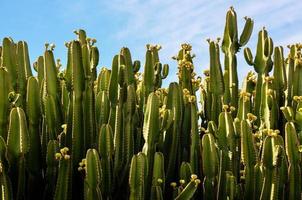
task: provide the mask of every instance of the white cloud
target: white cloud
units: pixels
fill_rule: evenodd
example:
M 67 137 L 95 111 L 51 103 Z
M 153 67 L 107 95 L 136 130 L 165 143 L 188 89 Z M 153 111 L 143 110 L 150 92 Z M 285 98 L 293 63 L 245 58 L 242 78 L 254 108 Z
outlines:
M 255 21 L 255 25 L 253 34 L 248 46 L 252 48 L 252 52 L 255 52 L 258 31 L 264 26 L 266 26 L 276 45 L 283 45 L 290 43 L 302 41 L 302 27 L 298 25 L 302 23 L 302 17 L 301 13 L 302 7 L 302 3 L 297 3 L 293 0 L 280 0 L 270 1 L 266 0 L 244 1 L 237 1 L 233 0 L 229 1 L 221 0 L 210 1 L 192 0 L 181 1 L 171 0 L 151 0 L 147 1 L 143 0 L 114 0 L 105 2 L 99 1 L 93 4 L 94 6 L 88 4 L 81 6 L 86 3 L 82 0 L 72 9 L 73 13 L 79 13 L 78 18 L 85 14 L 84 18 L 86 22 L 93 20 L 93 16 L 97 16 L 97 12 L 105 13 L 120 22 L 118 31 L 112 34 L 108 39 L 129 46 L 133 53 L 133 57 L 139 59 L 144 63 L 145 48 L 145 44 L 150 43 L 162 44 L 163 48 L 160 52 L 160 57 L 162 62 L 170 64 L 171 72 L 169 76 L 170 80 L 175 80 L 176 63 L 170 57 L 176 54 L 181 44 L 185 42 L 191 43 L 196 57 L 194 61 L 197 74 L 201 75 L 203 69 L 207 68 L 209 60 L 207 38 L 215 39 L 222 36 L 224 28 L 225 19 L 225 15 L 229 7 L 233 5 L 237 13 L 240 34 L 244 24 L 243 16 L 251 16 Z M 241 79 L 251 68 L 245 62 L 243 58 L 242 52 L 238 52 L 238 71 Z M 87 13 L 93 6 L 94 8 L 91 13 Z M 221 63 L 223 63 L 223 55 L 221 55 Z M 99 38 L 101 43 L 103 38 Z

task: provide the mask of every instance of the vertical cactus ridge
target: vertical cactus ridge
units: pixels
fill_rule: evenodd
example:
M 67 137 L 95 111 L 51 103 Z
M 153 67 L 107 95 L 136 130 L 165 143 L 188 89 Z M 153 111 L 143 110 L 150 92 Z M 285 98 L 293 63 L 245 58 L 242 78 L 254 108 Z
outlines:
M 113 57 L 111 73 L 109 84 L 109 96 L 110 100 L 114 107 L 115 104 L 116 105 L 117 98 L 118 92 L 118 85 L 119 67 L 119 61 L 120 57 L 117 55 Z
M 0 187 L 1 185 L 0 194 L 2 199 L 12 200 L 13 198 L 13 194 L 11 186 L 11 181 L 10 183 L 9 177 L 4 166 L 3 165 L 2 161 L 0 161 Z
M 96 149 L 88 149 L 86 154 L 86 158 L 81 161 L 79 167 L 79 171 L 84 169 L 85 170 L 85 174 L 84 195 L 84 200 L 102 199 L 102 195 L 100 190 L 102 174 L 101 169 L 101 162 L 99 156 L 99 155 Z
M 143 150 L 144 153 L 148 156 L 153 157 L 154 152 L 155 150 L 155 146 L 158 141 L 159 131 L 159 100 L 156 94 L 155 93 L 151 93 L 148 98 L 146 111 L 145 112 L 144 118 L 143 135 L 145 140 L 145 144 Z
M 113 158 L 114 150 L 113 139 L 113 135 L 112 130 L 109 124 L 103 124 L 100 130 L 98 140 L 98 151 L 100 155 L 101 159 L 100 163 L 103 177 L 102 175 L 102 192 L 103 192 L 105 196 L 109 196 L 112 194 L 114 182 L 113 175 Z
M 20 155 L 28 153 L 30 148 L 29 135 L 26 117 L 23 109 L 19 107 L 16 107 L 11 110 L 10 114 L 10 118 L 9 129 L 7 139 L 7 146 L 8 154 L 13 164 L 16 161 Z
M 151 64 L 153 64 L 152 59 L 152 54 L 151 50 L 147 49 L 146 53 L 146 57 L 144 69 L 143 81 L 144 95 L 145 100 L 147 103 L 147 99 L 149 95 L 154 89 L 153 82 L 154 78 L 154 74 L 153 70 L 154 66 Z
M 0 96 L 4 98 L 1 98 L 0 101 L 0 136 L 2 136 L 5 140 L 7 136 L 8 126 L 7 128 L 8 120 L 10 118 L 6 117 L 9 115 L 9 105 L 8 96 L 10 91 L 12 91 L 12 89 L 8 71 L 7 70 L 5 67 L 1 66 L 0 69 L 0 81 L 1 79 L 0 88 Z
M 1 185 L 0 194 L 2 199 L 6 199 L 10 200 L 13 199 L 13 195 L 11 183 L 8 173 L 8 167 L 6 158 L 6 154 L 7 146 L 4 139 L 0 136 L 0 187 Z
M 6 68 L 9 74 L 10 80 L 11 80 L 12 88 L 16 91 L 18 91 L 18 85 L 17 80 L 18 82 L 17 70 L 16 61 L 17 63 L 16 56 L 15 45 L 12 39 L 7 37 L 3 39 L 2 43 L 1 62 L 1 66 Z
M 77 166 L 83 156 L 84 152 L 84 142 L 83 144 L 84 139 L 83 130 L 84 132 L 83 125 L 83 103 L 82 105 L 84 86 L 84 71 L 81 59 L 81 47 L 79 41 L 73 41 L 70 46 L 71 51 L 72 81 L 72 125 L 71 129 L 72 135 L 72 146 L 71 148 L 73 153 L 72 158 L 73 167 Z M 68 124 L 66 128 L 69 128 Z
M 224 103 L 229 104 L 237 108 L 238 100 L 238 91 L 239 87 L 238 84 L 237 63 L 237 59 L 236 54 L 239 50 L 241 46 L 245 45 L 248 41 L 251 35 L 253 28 L 253 21 L 251 18 L 245 17 L 246 22 L 243 30 L 241 34 L 240 39 L 238 39 L 237 15 L 233 7 L 228 10 L 226 17 L 226 22 L 223 39 L 222 44 L 222 50 L 225 55 L 225 59 L 224 64 L 225 64 L 224 83 Z
M 62 149 L 60 149 L 60 153 L 56 153 L 55 155 L 57 160 L 59 160 L 59 165 L 57 182 L 55 191 L 54 198 L 56 200 L 65 200 L 70 199 L 71 193 L 71 176 L 72 164 L 70 159 L 70 155 L 68 153 L 69 149 L 66 147 Z
M 218 162 L 217 151 L 215 145 L 215 140 L 212 134 L 205 134 L 202 139 L 202 148 L 203 166 L 203 170 L 205 177 L 213 179 L 217 174 L 218 166 Z
M 197 107 L 193 97 L 191 104 L 191 137 L 190 156 L 190 163 L 194 174 L 200 174 L 200 162 L 199 164 L 198 159 L 200 156 L 200 139 L 198 131 L 198 122 Z
M 211 92 L 216 95 L 222 95 L 224 91 L 224 84 L 222 71 L 219 56 L 219 49 L 218 44 L 213 41 L 209 41 L 210 60 L 210 92 Z
M 165 190 L 165 178 L 164 161 L 164 155 L 160 152 L 156 152 L 154 155 L 154 162 L 152 176 L 152 187 L 156 187 L 156 195 L 154 196 L 162 196 L 162 194 Z M 151 196 L 153 192 L 151 190 Z M 158 187 L 160 188 L 157 188 Z M 159 193 L 161 194 L 158 194 Z
M 122 54 L 125 59 L 125 70 L 126 78 L 125 76 L 126 82 L 129 86 L 130 85 L 134 83 L 134 73 L 132 60 L 131 55 L 129 48 L 125 47 L 122 48 L 120 53 Z
M 129 179 L 130 191 L 130 195 L 129 199 L 133 200 L 136 199 L 141 200 L 145 198 L 146 184 L 145 180 L 148 173 L 147 158 L 143 153 L 139 153 L 139 154 L 133 156 L 132 159 L 131 163 Z
M 55 140 L 50 140 L 47 145 L 47 148 L 46 159 L 45 159 L 47 167 L 45 171 L 46 171 L 45 176 L 46 181 L 45 179 L 46 184 L 45 189 L 43 194 L 43 198 L 50 197 L 48 198 L 53 198 L 54 192 L 55 194 L 55 189 L 57 180 L 58 166 L 58 161 L 55 156 L 55 155 L 59 150 L 59 143 Z
M 223 36 L 214 40 L 208 40 L 209 68 L 204 70 L 201 77 L 198 63 L 193 62 L 195 55 L 190 44 L 184 42 L 172 59 L 177 62 L 172 66 L 161 61 L 161 45 L 146 44 L 143 67 L 128 47 L 122 47 L 113 58 L 111 66 L 103 66 L 96 39 L 89 37 L 83 29 L 75 30 L 76 38 L 66 43 L 67 51 L 66 64 L 55 58 L 55 44 L 45 44 L 45 51 L 31 65 L 28 44 L 24 41 L 15 41 L 9 37 L 4 38 L 0 46 L 0 191 L 1 199 L 90 200 L 99 199 L 113 200 L 140 199 L 204 199 L 208 200 L 217 199 L 301 199 L 302 105 L 302 45 L 298 43 L 288 45 L 288 51 L 282 46 L 275 46 L 267 29 L 263 28 L 258 32 L 257 45 L 254 51 L 247 46 L 254 28 L 254 20 L 248 17 L 240 20 L 234 8 L 230 7 L 226 12 Z M 241 88 L 239 82 L 237 61 L 245 58 L 247 64 L 254 67 L 242 79 Z M 168 73 L 176 72 L 177 78 L 173 81 Z M 224 58 L 220 59 L 220 50 Z
M 255 183 L 256 185 L 255 178 L 255 166 L 257 161 L 255 144 L 254 142 L 253 135 L 251 130 L 250 123 L 246 120 L 242 120 L 241 123 L 241 135 L 242 139 L 241 144 L 241 158 L 243 162 L 245 169 L 244 167 L 245 173 L 245 192 L 244 194 L 246 199 L 251 198 L 251 199 L 255 198 Z
M 167 183 L 172 181 L 176 181 L 173 179 L 177 179 L 173 176 L 175 175 L 176 167 L 175 163 L 178 162 L 178 157 L 176 152 L 178 152 L 180 143 L 180 133 L 182 112 L 183 112 L 181 105 L 181 95 L 180 86 L 176 83 L 170 83 L 168 91 L 167 102 L 167 109 L 171 109 L 173 112 L 173 122 L 171 126 L 166 132 L 164 144 L 164 151 L 163 149 L 164 154 L 167 159 L 165 161 L 166 177 Z

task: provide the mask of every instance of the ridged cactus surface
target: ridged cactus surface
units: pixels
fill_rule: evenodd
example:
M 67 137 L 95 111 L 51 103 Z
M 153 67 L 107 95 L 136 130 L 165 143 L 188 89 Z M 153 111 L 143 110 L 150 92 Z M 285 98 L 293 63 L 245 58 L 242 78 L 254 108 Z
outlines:
M 99 68 L 101 62 L 99 50 L 95 45 L 96 40 L 89 38 L 84 30 L 75 31 L 77 38 L 65 44 L 67 51 L 67 63 L 64 67 L 54 55 L 54 44 L 45 44 L 45 50 L 31 66 L 29 56 L 29 48 L 25 41 L 14 42 L 12 38 L 4 38 L 0 47 L 0 195 L 3 200 L 51 199 L 60 200 L 96 200 L 100 199 L 113 200 L 150 200 L 173 199 L 181 200 L 198 199 L 212 200 L 267 199 L 295 200 L 301 199 L 302 185 L 302 55 L 302 44 L 291 44 L 288 51 L 281 46 L 274 46 L 273 41 L 265 28 L 260 30 L 254 56 L 250 48 L 246 47 L 253 31 L 254 21 L 247 16 L 242 31 L 238 34 L 237 14 L 232 6 L 227 12 L 224 31 L 222 39 L 209 40 L 209 69 L 204 71 L 204 76 L 196 76 L 202 73 L 196 69 L 193 62 L 194 56 L 191 44 L 182 44 L 177 55 L 172 58 L 176 61 L 178 79 L 166 84 L 170 66 L 160 61 L 160 45 L 146 45 L 145 61 L 133 60 L 129 49 L 124 46 L 112 60 L 112 66 Z M 238 77 L 237 57 L 244 57 L 251 70 L 245 77 Z M 239 85 L 241 78 L 243 83 Z

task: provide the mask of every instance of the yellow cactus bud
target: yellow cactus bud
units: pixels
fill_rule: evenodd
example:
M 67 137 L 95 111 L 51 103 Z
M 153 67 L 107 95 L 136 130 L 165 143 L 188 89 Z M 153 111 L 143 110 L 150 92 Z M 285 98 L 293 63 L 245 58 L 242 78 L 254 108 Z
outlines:
M 191 177 L 192 180 L 196 180 L 198 178 L 196 174 L 192 174 Z
M 170 185 L 171 186 L 174 188 L 178 185 L 177 184 L 176 182 L 171 182 Z
M 62 158 L 62 154 L 60 153 L 56 153 L 55 155 L 55 159 L 58 160 L 60 160 Z
M 64 159 L 67 160 L 71 159 L 70 158 L 70 155 L 64 155 Z
M 227 111 L 229 107 L 228 105 L 223 105 L 222 108 L 224 111 Z
M 65 151 L 63 147 L 61 150 L 60 148 L 60 153 L 63 154 L 65 154 Z
M 201 183 L 200 179 L 196 179 L 195 182 L 196 185 L 199 185 Z

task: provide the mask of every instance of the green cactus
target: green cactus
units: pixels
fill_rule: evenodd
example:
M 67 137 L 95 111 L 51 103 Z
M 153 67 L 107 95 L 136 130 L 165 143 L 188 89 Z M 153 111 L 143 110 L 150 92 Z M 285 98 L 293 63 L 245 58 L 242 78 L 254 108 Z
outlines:
M 225 80 L 224 85 L 225 89 L 224 90 L 224 104 L 229 104 L 237 108 L 238 102 L 238 85 L 237 64 L 237 60 L 236 53 L 239 51 L 240 47 L 244 46 L 248 41 L 251 35 L 253 28 L 253 19 L 245 17 L 246 22 L 243 30 L 241 34 L 240 39 L 238 39 L 237 20 L 237 16 L 235 11 L 232 6 L 228 11 L 226 17 L 226 22 L 222 44 L 222 50 L 225 55 L 225 58 L 224 62 L 225 66 L 224 79 Z
M 16 92 L 18 92 L 18 82 L 17 67 L 16 50 L 16 46 L 12 39 L 10 38 L 4 38 L 2 43 L 1 62 L 1 66 L 6 68 L 9 74 L 9 75 L 13 90 Z
M 7 160 L 6 158 L 7 146 L 3 138 L 0 135 L 0 187 L 1 185 L 0 194 L 3 200 L 4 199 L 13 200 L 13 195 L 11 183 L 8 173 L 7 174 L 8 169 Z
M 262 159 L 262 164 L 264 167 L 264 179 L 260 199 L 270 199 L 268 198 L 277 199 L 278 197 L 279 186 L 280 180 L 280 168 L 282 160 L 282 147 L 275 141 L 277 137 L 276 136 L 274 132 L 272 135 L 269 135 L 265 138 L 263 146 L 262 156 L 261 161 Z
M 84 200 L 102 199 L 102 196 L 100 188 L 102 175 L 101 167 L 101 163 L 99 157 L 99 155 L 96 149 L 88 149 L 86 154 L 86 158 L 81 161 L 79 168 L 79 170 L 85 170 L 85 174 L 84 195 Z
M 221 113 L 222 101 L 222 96 L 224 92 L 224 82 L 220 61 L 219 54 L 219 47 L 218 42 L 216 42 L 208 40 L 209 44 L 210 58 L 210 68 L 209 75 L 210 73 L 209 80 L 209 95 L 212 95 L 207 99 L 211 98 L 211 102 L 209 110 L 209 119 L 217 124 L 218 122 L 218 118 L 220 111 Z
M 39 101 L 39 89 L 38 80 L 34 77 L 29 77 L 28 80 L 27 85 L 26 106 L 26 110 L 28 122 L 28 127 L 30 147 L 28 155 L 26 156 L 27 162 L 27 166 L 29 174 L 28 179 L 28 185 L 38 185 L 41 189 L 36 188 L 38 192 L 31 191 L 32 187 L 28 192 L 29 198 L 41 198 L 43 189 L 42 186 L 43 181 L 42 172 L 42 168 L 43 164 L 42 159 L 41 148 L 40 127 L 39 129 L 40 124 L 40 120 L 42 116 L 41 113 Z
M 261 115 L 260 114 L 260 108 L 261 100 L 263 97 L 261 90 L 262 90 L 262 86 L 264 82 L 264 79 L 272 69 L 273 62 L 272 61 L 271 56 L 273 52 L 273 42 L 271 38 L 268 35 L 268 34 L 264 27 L 258 34 L 258 39 L 256 55 L 254 61 L 251 51 L 248 47 L 244 49 L 244 56 L 246 60 L 246 61 L 249 65 L 253 65 L 256 72 L 258 73 L 256 87 L 256 93 L 254 107 L 254 114 L 257 116 Z
M 63 147 L 65 148 L 60 149 L 60 152 L 55 154 L 56 159 L 59 160 L 58 175 L 55 192 L 54 197 L 55 200 L 64 200 L 71 199 L 71 175 L 72 165 L 71 161 L 70 156 L 68 153 L 69 149 L 67 147 Z
M 26 194 L 26 175 L 25 156 L 29 153 L 30 145 L 29 131 L 28 130 L 27 121 L 25 113 L 23 109 L 19 107 L 16 107 L 11 110 L 10 115 L 9 129 L 7 139 L 7 149 L 8 159 L 11 167 L 10 171 L 12 179 L 13 189 L 13 193 L 16 194 L 14 198 L 20 199 L 25 198 Z
M 101 159 L 100 162 L 102 173 L 102 180 L 101 184 L 102 192 L 104 195 L 104 197 L 108 197 L 112 195 L 114 184 L 114 178 L 113 180 L 114 175 L 113 170 L 113 156 L 114 152 L 113 139 L 113 135 L 112 130 L 109 124 L 103 124 L 100 130 L 98 137 L 98 151 L 100 155 Z
M 132 200 L 141 200 L 145 199 L 146 185 L 146 180 L 148 172 L 148 168 L 147 157 L 144 153 L 137 153 L 139 154 L 133 156 L 132 158 L 130 170 L 129 179 L 130 191 L 130 195 L 129 199 Z
M 200 182 L 199 178 L 198 180 L 197 177 L 197 176 L 193 174 L 190 181 L 187 185 L 175 199 L 176 200 L 188 200 L 192 198 Z
M 241 151 L 241 158 L 244 165 L 245 188 L 244 193 L 244 197 L 247 199 L 254 199 L 255 197 L 255 183 L 256 185 L 255 178 L 255 167 L 257 160 L 258 162 L 257 157 L 256 150 L 251 127 L 250 122 L 247 120 L 242 120 L 241 123 Z
M 50 140 L 48 143 L 47 148 L 47 152 L 45 160 L 46 162 L 47 167 L 45 175 L 45 188 L 43 196 L 43 199 L 53 199 L 53 194 L 54 196 L 56 186 L 58 169 L 58 165 L 59 163 L 55 156 L 55 155 L 59 150 L 59 145 L 57 141 L 55 140 Z
M 289 199 L 295 199 L 300 198 L 301 190 L 301 175 L 300 177 L 301 171 L 300 167 L 301 159 L 301 155 L 300 155 L 298 147 L 300 147 L 299 142 L 297 138 L 297 134 L 293 123 L 291 122 L 287 122 L 285 126 L 285 143 L 286 153 L 288 160 L 289 164 L 288 168 L 289 188 Z
M 197 75 L 200 71 L 193 63 L 192 45 L 183 43 L 177 55 L 172 58 L 177 61 L 177 82 L 163 83 L 169 73 L 169 65 L 160 61 L 160 45 L 147 45 L 144 68 L 141 70 L 141 61 L 133 59 L 129 48 L 123 47 L 113 58 L 111 68 L 102 67 L 99 71 L 99 50 L 95 45 L 96 39 L 89 38 L 83 29 L 75 31 L 77 39 L 66 43 L 67 51 L 67 62 L 65 67 L 59 59 L 55 60 L 53 44 L 47 44 L 43 55 L 38 57 L 32 66 L 36 73 L 32 73 L 29 57 L 29 50 L 26 41 L 15 42 L 9 37 L 4 38 L 0 48 L 0 191 L 1 199 L 77 199 L 153 199 L 246 199 L 301 199 L 301 176 L 302 108 L 302 70 L 301 44 L 290 44 L 288 58 L 284 58 L 283 46 L 274 47 L 273 42 L 264 28 L 259 32 L 255 60 L 249 48 L 245 48 L 243 54 L 248 65 L 254 66 L 255 73 L 251 71 L 243 78 L 242 88 L 238 87 L 237 60 L 240 48 L 246 45 L 252 34 L 253 20 L 247 17 L 240 37 L 238 32 L 236 11 L 231 7 L 227 12 L 222 42 L 208 40 L 210 57 L 209 70 L 204 70 L 204 78 Z M 224 55 L 224 71 L 220 62 L 220 48 Z M 204 179 L 201 185 L 198 177 Z
M 152 177 L 152 183 L 151 194 L 151 198 L 149 199 L 163 199 L 163 194 L 165 190 L 165 180 L 164 161 L 164 155 L 160 152 L 156 152 L 154 155 L 154 161 Z
M 83 156 L 85 150 L 84 141 L 85 136 L 83 134 L 84 130 L 83 115 L 83 103 L 82 105 L 84 86 L 84 69 L 82 63 L 81 56 L 81 47 L 79 41 L 74 41 L 69 44 L 71 57 L 70 58 L 70 63 L 69 70 L 67 67 L 67 73 L 72 73 L 67 76 L 71 76 L 71 81 L 72 87 L 69 111 L 69 116 L 71 119 L 67 125 L 67 129 L 68 141 L 67 140 L 68 147 L 70 147 L 72 152 L 71 156 L 72 164 L 73 168 L 77 167 L 78 164 Z
M 57 136 L 61 128 L 62 121 L 63 115 L 62 117 L 62 112 L 60 104 L 59 85 L 59 81 L 57 77 L 57 70 L 54 59 L 53 50 L 54 46 L 51 46 L 50 50 L 48 50 L 48 44 L 46 44 L 46 49 L 44 55 L 44 75 L 42 93 L 42 102 L 43 114 L 45 118 L 46 130 L 47 136 L 48 140 L 52 139 L 56 139 Z
M 203 135 L 202 140 L 202 158 L 203 165 L 202 163 L 203 168 L 204 178 L 203 185 L 204 195 L 204 199 L 215 199 L 217 181 L 218 169 L 218 163 L 219 165 L 217 150 L 215 146 L 215 140 L 213 135 L 209 133 Z
M 1 98 L 0 101 L 0 136 L 1 136 L 5 139 L 7 138 L 7 134 L 8 126 L 7 127 L 9 117 L 7 117 L 9 113 L 9 103 L 8 96 L 10 91 L 11 93 L 12 89 L 10 79 L 10 75 L 6 68 L 2 66 L 0 68 L 0 81 L 1 79 L 0 88 L 0 96 L 4 98 Z
M 180 86 L 176 83 L 170 83 L 169 87 L 168 92 L 166 107 L 166 108 L 171 110 L 173 112 L 173 116 L 174 120 L 173 120 L 172 124 L 165 134 L 164 147 L 163 152 L 166 159 L 165 158 L 166 179 L 166 183 L 169 183 L 177 180 L 177 175 L 176 171 L 177 171 L 178 164 L 174 164 L 179 162 L 178 159 L 178 154 L 180 142 L 180 133 L 182 112 L 181 101 L 182 100 Z

